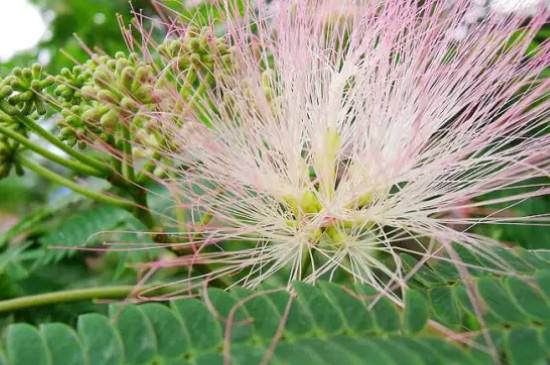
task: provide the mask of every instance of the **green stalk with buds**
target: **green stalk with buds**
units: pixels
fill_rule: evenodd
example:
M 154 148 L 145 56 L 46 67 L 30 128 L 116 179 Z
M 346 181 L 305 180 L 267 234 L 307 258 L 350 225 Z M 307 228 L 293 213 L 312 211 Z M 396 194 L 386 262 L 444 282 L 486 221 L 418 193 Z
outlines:
M 210 30 L 191 27 L 185 37 L 168 39 L 157 47 L 156 62 L 142 60 L 136 53 L 125 54 L 119 51 L 114 57 L 93 54 L 88 61 L 71 69 L 64 68 L 58 75 L 47 75 L 38 63 L 29 68 L 15 68 L 10 75 L 0 80 L 0 180 L 14 172 L 21 176 L 27 169 L 55 183 L 66 186 L 77 193 L 104 204 L 116 206 L 129 211 L 151 232 L 163 233 L 165 230 L 151 212 L 144 186 L 148 184 L 152 176 L 163 176 L 171 161 L 163 160 L 161 150 L 172 150 L 178 147 L 171 145 L 170 136 L 163 135 L 162 129 L 149 121 L 148 114 L 162 109 L 162 96 L 176 87 L 182 102 L 176 108 L 184 117 L 197 106 L 197 99 L 203 96 L 207 86 L 214 83 L 213 71 L 215 56 L 229 66 L 229 49 L 221 39 L 212 41 Z M 76 176 L 83 178 L 91 176 L 107 180 L 112 188 L 105 192 L 94 191 L 75 181 Z M 67 169 L 67 175 L 61 175 L 42 164 L 35 163 L 32 153 Z M 156 74 L 155 68 L 171 67 L 175 74 L 185 74 L 184 82 L 174 82 L 169 76 Z M 157 242 L 167 242 L 167 235 L 152 233 L 151 238 Z M 44 126 L 44 121 L 55 120 L 55 127 L 51 130 Z M 53 152 L 49 147 L 59 150 L 62 154 Z

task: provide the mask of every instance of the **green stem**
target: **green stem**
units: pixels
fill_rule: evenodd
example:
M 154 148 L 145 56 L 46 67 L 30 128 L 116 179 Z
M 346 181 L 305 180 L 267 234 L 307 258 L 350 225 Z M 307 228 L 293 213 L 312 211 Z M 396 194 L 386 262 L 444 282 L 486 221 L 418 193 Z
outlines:
M 130 142 L 131 136 L 130 127 L 122 124 L 123 151 L 124 153 L 124 162 L 123 169 L 125 177 L 130 181 L 135 181 L 135 177 L 133 163 L 133 155 L 132 146 Z
M 29 308 L 60 303 L 96 299 L 119 298 L 124 298 L 131 294 L 136 287 L 134 286 L 109 286 L 105 287 L 100 287 L 81 289 L 62 291 L 58 292 L 41 294 L 18 298 L 2 301 L 0 301 L 0 313 Z
M 147 196 L 144 190 L 138 189 L 132 196 L 136 204 L 134 207 L 133 212 L 134 216 L 140 220 L 148 229 L 154 232 L 158 231 L 159 232 L 163 231 L 162 227 L 158 226 L 156 221 L 151 213 L 148 208 Z M 159 236 L 153 233 L 152 237 L 155 242 L 159 239 L 165 241 L 166 237 L 161 235 Z
M 71 147 L 65 144 L 53 135 L 31 119 L 26 116 L 18 114 L 13 114 L 14 108 L 5 101 L 0 101 L 0 109 L 11 115 L 21 123 L 25 125 L 28 128 L 32 130 L 38 135 L 43 138 L 69 155 L 78 160 L 98 170 L 109 174 L 113 172 L 108 165 L 97 159 L 86 155 L 77 151 Z
M 26 138 L 26 137 L 10 129 L 0 125 L 0 133 L 7 136 L 46 158 L 54 162 L 73 170 L 78 173 L 100 177 L 105 177 L 105 173 L 100 172 L 94 168 L 76 161 L 66 159 L 51 152 Z
M 194 83 L 197 78 L 197 69 L 194 67 L 192 67 L 187 70 L 187 74 L 185 79 L 184 84 L 180 92 L 180 95 L 186 99 L 188 95 L 192 89 Z
M 109 196 L 96 191 L 93 191 L 83 187 L 75 183 L 71 180 L 61 176 L 50 170 L 42 166 L 36 164 L 20 156 L 19 160 L 23 166 L 37 173 L 50 180 L 66 187 L 80 194 L 102 203 L 119 207 L 130 211 L 134 208 L 133 204 L 127 201 Z
M 140 185 L 144 185 L 142 184 L 146 183 L 149 178 L 149 174 L 152 174 L 157 166 L 159 161 L 162 156 L 160 152 L 156 151 L 155 150 L 152 157 L 147 161 L 143 167 L 143 171 L 139 173 L 137 177 L 136 178 L 136 182 Z
M 214 79 L 213 75 L 209 74 L 210 75 L 207 75 L 203 81 L 195 91 L 192 96 L 185 109 L 183 110 L 182 115 L 184 116 L 188 114 L 191 110 L 195 108 L 200 97 L 202 97 L 205 92 L 207 88 L 214 80 Z M 210 127 L 212 126 L 206 125 Z

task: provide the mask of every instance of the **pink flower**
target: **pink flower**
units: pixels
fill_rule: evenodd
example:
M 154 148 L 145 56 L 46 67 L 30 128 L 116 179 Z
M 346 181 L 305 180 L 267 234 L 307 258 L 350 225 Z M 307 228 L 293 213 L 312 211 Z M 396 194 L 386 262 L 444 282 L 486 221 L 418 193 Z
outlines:
M 550 192 L 547 184 L 517 189 L 524 181 L 550 174 L 550 138 L 547 131 L 549 81 L 538 76 L 550 64 L 549 44 L 544 44 L 532 52 L 527 47 L 548 16 L 542 8 L 533 18 L 490 13 L 478 22 L 465 22 L 472 5 L 470 1 L 370 1 L 354 2 L 289 0 L 276 2 L 276 7 L 259 6 L 259 10 L 237 17 L 227 8 L 224 23 L 233 67 L 223 68 L 219 59 L 214 61 L 214 85 L 198 96 L 195 112 L 184 116 L 183 127 L 173 122 L 175 113 L 155 114 L 155 118 L 175 141 L 179 150 L 164 153 L 178 164 L 177 178 L 167 185 L 179 198 L 174 204 L 193 213 L 189 215 L 181 247 L 194 247 L 194 255 L 156 263 L 152 266 L 219 264 L 210 274 L 211 278 L 235 275 L 235 282 L 253 288 L 276 273 L 284 273 L 286 279 L 313 282 L 341 271 L 384 292 L 390 285 L 406 285 L 400 253 L 410 252 L 457 261 L 441 252 L 452 249 L 450 242 L 457 242 L 496 261 L 486 248 L 497 243 L 464 230 L 465 226 L 487 223 L 509 223 L 502 215 L 472 218 L 454 212 L 506 202 L 510 204 Z M 480 199 L 489 192 L 509 190 L 510 195 L 497 201 Z M 166 96 L 165 105 L 178 104 L 177 95 Z M 453 35 L 468 23 L 459 40 Z M 196 285 L 201 278 L 189 278 L 187 284 Z M 175 74 L 176 83 L 183 82 L 184 75 Z

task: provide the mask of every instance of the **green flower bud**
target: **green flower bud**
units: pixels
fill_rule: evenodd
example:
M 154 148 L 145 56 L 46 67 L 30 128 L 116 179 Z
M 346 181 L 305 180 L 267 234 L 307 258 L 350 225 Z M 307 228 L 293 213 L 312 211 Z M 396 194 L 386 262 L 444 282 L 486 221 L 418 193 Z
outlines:
M 0 104 L 0 110 L 1 108 L 3 112 L 11 116 L 13 116 L 19 114 L 19 111 L 14 107 L 6 103 L 4 104 Z
M 201 56 L 201 60 L 204 64 L 208 65 L 212 65 L 214 61 L 214 59 L 212 55 L 210 54 L 205 54 Z
M 154 100 L 153 93 L 154 87 L 151 85 L 146 84 L 141 86 L 132 94 L 139 101 L 146 104 L 152 103 Z
M 135 71 L 133 67 L 127 67 L 122 71 L 121 80 L 122 84 L 124 87 L 129 89 L 135 77 Z
M 31 67 L 31 71 L 32 77 L 33 79 L 37 79 L 40 78 L 42 71 L 42 66 L 38 63 L 34 63 Z
M 128 57 L 128 61 L 129 59 L 130 63 L 135 64 L 139 62 L 140 60 L 140 59 L 139 55 L 135 52 L 131 52 Z
M 39 84 L 38 88 L 41 89 L 51 86 L 55 81 L 54 77 L 50 75 L 49 74 L 46 78 L 40 81 L 39 80 Z
M 145 82 L 150 79 L 152 75 L 152 70 L 148 67 L 144 66 L 140 66 L 136 71 L 136 73 L 135 75 L 137 80 L 142 83 Z
M 13 91 L 12 87 L 8 85 L 5 85 L 0 88 L 0 99 L 3 99 L 9 96 L 10 96 Z
M 86 86 L 82 87 L 81 91 L 83 95 L 89 98 L 95 98 L 97 97 L 97 93 L 95 88 L 91 86 Z
M 80 128 L 84 126 L 84 121 L 76 115 L 75 114 L 71 114 L 65 118 L 65 122 L 70 125 L 76 128 Z
M 74 131 L 72 128 L 68 127 L 64 127 L 60 129 L 59 133 L 59 137 L 63 139 L 70 136 L 74 135 Z
M 67 144 L 68 145 L 72 147 L 73 146 L 77 143 L 77 140 L 76 135 L 72 135 L 70 136 L 69 136 L 65 139 L 64 140 Z
M 0 124 L 9 124 L 14 123 L 14 122 L 13 118 L 6 114 L 2 112 L 0 112 Z
M 66 87 L 58 94 L 62 97 L 66 99 L 68 99 L 72 96 L 74 95 L 74 90 L 68 87 Z
M 16 102 L 24 101 L 28 101 L 32 100 L 35 94 L 31 90 L 27 90 L 27 91 L 21 93 L 14 96 L 15 97 L 17 97 Z
M 70 78 L 72 77 L 72 73 L 71 73 L 70 69 L 69 69 L 65 67 L 61 69 L 60 74 L 62 76 L 66 78 Z
M 133 109 L 137 108 L 137 106 L 136 102 L 132 99 L 128 97 L 123 97 L 121 100 L 120 104 L 122 108 L 127 109 L 133 110 Z
M 167 47 L 168 52 L 172 55 L 173 55 L 177 54 L 180 50 L 181 46 L 181 42 L 180 42 L 177 40 L 169 40 L 169 43 Z
M 190 47 L 194 52 L 199 53 L 202 51 L 202 47 L 201 44 L 197 38 L 192 38 L 191 40 L 190 38 L 189 45 Z
M 82 85 L 88 80 L 88 76 L 84 74 L 81 75 L 76 78 L 76 82 L 78 85 Z
M 232 63 L 232 59 L 231 55 L 227 54 L 221 57 L 221 61 L 223 66 L 230 66 Z
M 104 90 L 100 90 L 97 94 L 98 99 L 104 102 L 111 103 L 116 102 L 117 100 L 117 98 L 114 93 L 108 90 L 102 89 Z
M 33 75 L 31 69 L 27 68 L 24 68 L 22 72 L 22 76 L 28 80 L 29 80 L 33 78 Z
M 116 60 L 112 59 L 109 59 L 105 64 L 110 71 L 114 71 L 116 68 Z
M 47 111 L 43 102 L 39 99 L 38 99 L 34 101 L 34 105 L 37 113 L 39 114 L 37 115 L 44 115 L 48 112 Z
M 36 90 L 38 90 L 40 85 L 39 81 L 35 79 L 33 79 L 30 84 L 31 89 Z
M 101 85 L 106 85 L 108 82 L 110 78 L 107 70 L 103 67 L 98 67 L 95 71 L 93 75 L 93 81 L 98 84 Z
M 190 67 L 191 62 L 188 56 L 180 56 L 177 60 L 177 64 L 179 69 L 186 69 Z
M 201 67 L 202 63 L 200 56 L 196 54 L 192 54 L 190 57 L 190 60 L 193 65 Z
M 127 59 L 123 58 L 120 58 L 116 60 L 116 70 L 122 70 L 129 66 L 130 64 L 130 63 Z
M 12 71 L 13 75 L 14 75 L 19 78 L 23 76 L 23 69 L 19 67 L 15 67 Z
M 82 115 L 84 119 L 93 121 L 97 121 L 106 113 L 110 110 L 108 106 L 102 105 L 103 106 L 99 106 L 93 107 L 85 111 Z
M 111 110 L 105 114 L 100 118 L 100 122 L 103 127 L 109 130 L 113 130 L 116 126 L 118 122 L 118 118 L 115 112 Z
M 219 41 L 218 43 L 217 41 L 216 47 L 219 53 L 223 55 L 227 54 L 229 52 L 229 48 L 228 47 L 223 41 Z
M 26 91 L 26 85 L 19 79 L 13 79 L 13 81 L 11 81 L 10 86 L 16 91 L 22 92 Z

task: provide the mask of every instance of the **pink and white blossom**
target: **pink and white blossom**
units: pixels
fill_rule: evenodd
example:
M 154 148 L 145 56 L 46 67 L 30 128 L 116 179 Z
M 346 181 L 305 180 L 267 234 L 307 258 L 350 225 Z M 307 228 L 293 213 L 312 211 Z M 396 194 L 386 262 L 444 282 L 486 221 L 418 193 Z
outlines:
M 500 215 L 471 216 L 459 213 L 499 203 L 513 204 L 550 191 L 548 184 L 533 184 L 529 180 L 550 174 L 549 98 L 549 80 L 539 76 L 550 64 L 550 47 L 546 42 L 531 52 L 527 47 L 547 18 L 546 7 L 539 7 L 534 17 L 490 12 L 477 22 L 468 22 L 472 1 L 406 1 L 316 1 L 282 0 L 274 7 L 260 4 L 258 9 L 236 18 L 228 5 L 220 5 L 233 67 L 214 72 L 215 84 L 198 96 L 195 110 L 184 116 L 167 111 L 151 115 L 177 143 L 178 148 L 163 153 L 175 162 L 175 178 L 165 184 L 178 199 L 173 204 L 188 212 L 186 226 L 180 228 L 181 248 L 193 247 L 193 254 L 149 265 L 155 268 L 180 265 L 218 265 L 210 274 L 185 280 L 181 284 L 198 285 L 200 279 L 235 275 L 235 283 L 255 287 L 277 272 L 285 272 L 287 279 L 313 282 L 341 271 L 384 292 L 392 285 L 407 285 L 400 253 L 405 252 L 457 262 L 450 242 L 455 242 L 498 262 L 486 248 L 499 243 L 467 230 L 476 224 L 544 222 L 547 216 L 506 218 Z M 483 200 L 489 192 L 508 190 L 507 198 Z M 164 105 L 179 104 L 178 95 L 167 94 Z M 458 40 L 455 34 L 466 23 L 469 29 Z M 158 72 L 173 73 L 169 67 Z M 174 77 L 184 83 L 182 74 Z

